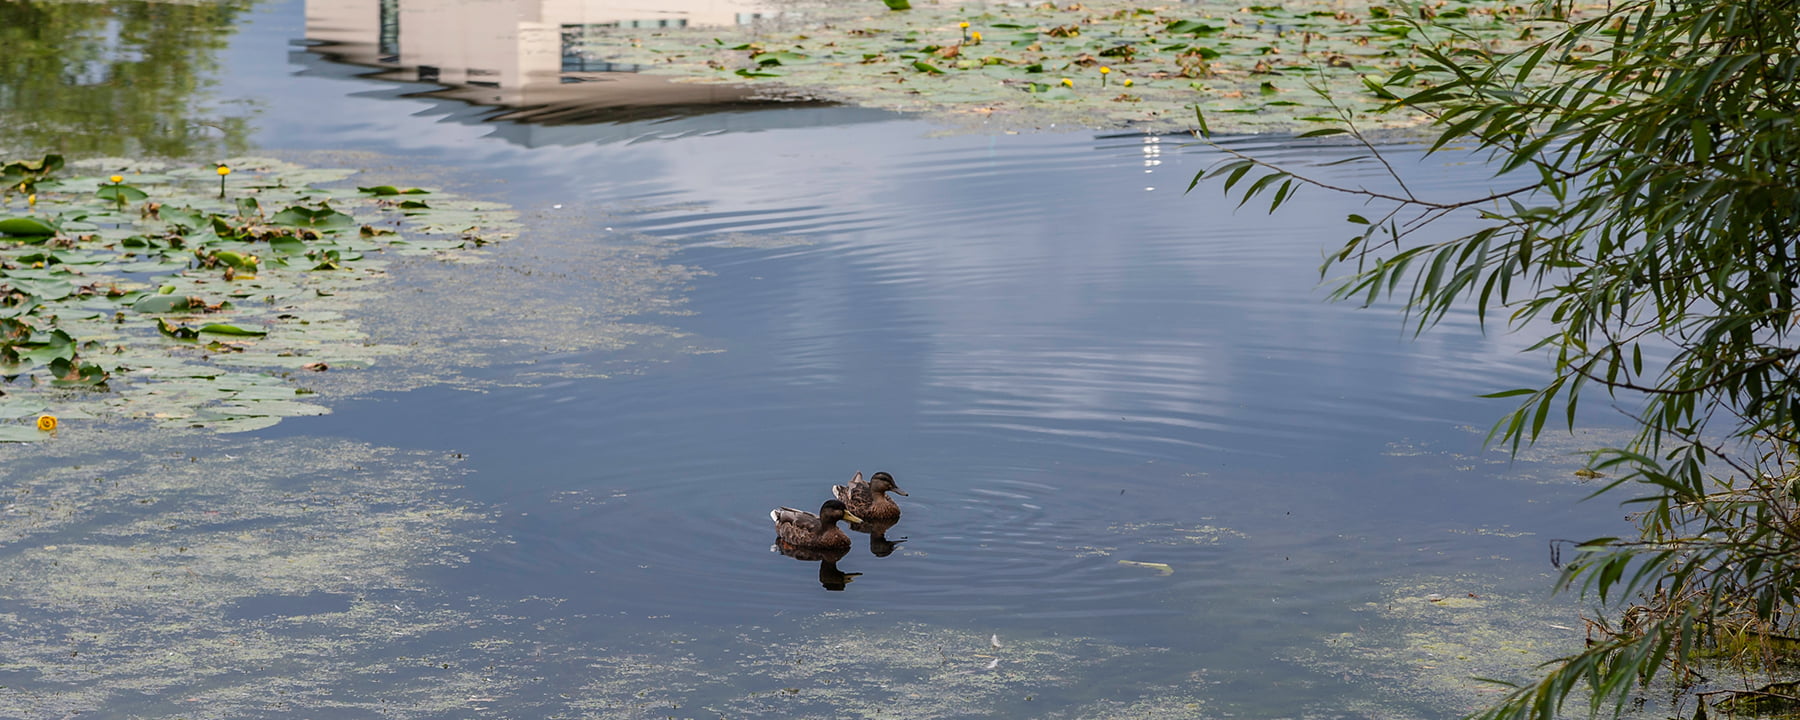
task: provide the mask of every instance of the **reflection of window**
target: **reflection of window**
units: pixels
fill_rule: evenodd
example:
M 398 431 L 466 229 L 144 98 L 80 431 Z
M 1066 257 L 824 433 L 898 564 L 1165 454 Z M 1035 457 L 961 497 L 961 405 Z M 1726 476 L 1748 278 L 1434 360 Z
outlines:
M 684 27 L 688 22 L 684 19 L 671 20 L 644 20 L 586 24 L 569 24 L 561 26 L 561 52 L 563 72 L 637 72 L 640 66 L 633 64 L 620 64 L 600 59 L 586 49 L 590 40 L 620 29 L 633 29 L 655 27 Z
M 688 22 L 684 17 L 676 19 L 661 19 L 627 20 L 618 22 L 619 27 L 636 29 L 645 28 L 687 28 Z
M 417 80 L 420 82 L 437 82 L 440 74 L 440 70 L 437 66 L 421 65 L 417 69 Z
M 379 61 L 385 63 L 398 63 L 400 54 L 399 37 L 400 30 L 399 23 L 398 0 L 379 0 L 379 32 L 378 45 Z

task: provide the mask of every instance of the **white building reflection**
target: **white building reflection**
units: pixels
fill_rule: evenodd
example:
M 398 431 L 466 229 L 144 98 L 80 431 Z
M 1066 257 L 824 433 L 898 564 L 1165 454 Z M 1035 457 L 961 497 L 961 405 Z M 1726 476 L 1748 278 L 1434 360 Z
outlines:
M 618 66 L 583 52 L 586 39 L 595 34 L 637 29 L 746 25 L 775 16 L 770 0 L 356 0 L 306 0 L 306 36 L 314 52 L 331 60 L 377 69 L 364 77 L 400 82 L 426 82 L 445 86 L 427 95 L 507 108 L 506 115 L 486 118 L 549 125 L 627 121 L 731 110 L 768 102 L 767 93 L 744 85 L 674 82 L 665 77 L 638 75 L 634 66 Z

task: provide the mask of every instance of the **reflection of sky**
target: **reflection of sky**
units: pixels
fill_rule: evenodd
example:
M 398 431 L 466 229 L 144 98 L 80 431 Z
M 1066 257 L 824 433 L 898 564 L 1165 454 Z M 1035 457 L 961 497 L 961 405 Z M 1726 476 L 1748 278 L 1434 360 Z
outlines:
M 699 248 L 685 258 L 719 274 L 696 289 L 697 328 L 727 341 L 754 338 L 768 365 L 762 380 L 795 388 L 853 388 L 928 427 L 990 428 L 1096 439 L 1129 435 L 1178 446 L 1254 450 L 1322 434 L 1362 443 L 1390 422 L 1487 423 L 1503 404 L 1470 402 L 1471 395 L 1525 383 L 1543 366 L 1516 353 L 1529 339 L 1500 332 L 1482 336 L 1463 312 L 1415 342 L 1392 308 L 1367 311 L 1325 302 L 1316 270 L 1323 253 L 1353 231 L 1343 217 L 1373 211 L 1351 198 L 1309 190 L 1271 217 L 1263 200 L 1240 209 L 1210 184 L 1184 194 L 1189 179 L 1220 156 L 1182 143 L 1183 138 L 1100 137 L 1088 132 L 930 137 L 930 126 L 880 123 L 843 108 L 844 126 L 783 129 L 782 111 L 701 118 L 719 130 L 674 141 L 616 142 L 664 134 L 657 123 L 573 128 L 554 145 L 527 147 L 511 125 L 479 121 L 486 111 L 448 101 L 400 96 L 420 88 L 352 77 L 356 71 L 305 53 L 268 53 L 274 42 L 237 43 L 233 83 L 275 70 L 298 74 L 269 97 L 260 140 L 272 147 L 374 149 L 462 167 L 508 184 L 509 200 L 532 210 L 562 204 L 568 212 L 621 213 L 615 225 L 700 244 L 738 236 L 803 238 L 809 243 L 762 252 Z M 1400 165 L 1436 193 L 1484 188 L 1483 172 L 1438 159 L 1410 165 Z M 301 35 L 297 0 L 264 9 L 248 33 L 286 40 Z M 1293 163 L 1336 159 L 1342 150 L 1247 139 L 1241 146 Z M 1378 179 L 1366 164 L 1315 170 L 1352 183 Z M 835 109 L 807 108 L 814 123 Z
M 1479 333 L 1463 312 L 1415 342 L 1391 305 L 1369 310 L 1325 302 L 1317 266 L 1352 230 L 1343 217 L 1374 212 L 1347 198 L 1309 190 L 1272 217 L 1263 202 L 1238 209 L 1212 185 L 1184 194 L 1189 179 L 1220 156 L 1181 140 L 1071 133 L 936 136 L 934 126 L 844 112 L 841 125 L 799 128 L 783 110 L 703 118 L 718 131 L 668 133 L 669 123 L 559 129 L 554 143 L 519 142 L 520 128 L 481 121 L 487 110 L 408 94 L 425 88 L 367 79 L 282 44 L 301 35 L 297 0 L 262 9 L 246 40 L 234 46 L 232 90 L 266 103 L 259 140 L 270 148 L 373 150 L 463 172 L 461 191 L 517 204 L 530 217 L 573 212 L 594 220 L 597 244 L 660 236 L 687 247 L 674 260 L 710 271 L 688 291 L 693 317 L 660 318 L 721 353 L 678 358 L 601 381 L 576 380 L 474 393 L 431 390 L 338 403 L 332 416 L 283 422 L 279 432 L 325 428 L 377 442 L 469 451 L 472 497 L 506 507 L 503 532 L 515 541 L 470 574 L 503 590 L 572 598 L 597 616 L 624 608 L 742 620 L 777 608 L 953 611 L 982 619 L 1020 611 L 1086 617 L 1159 613 L 1203 602 L 1210 631 L 1281 627 L 1295 615 L 1268 616 L 1272 596 L 1334 614 L 1365 600 L 1373 577 L 1422 563 L 1463 572 L 1474 554 L 1539 552 L 1541 537 L 1504 541 L 1444 531 L 1518 523 L 1563 537 L 1569 510 L 1546 511 L 1541 494 L 1448 466 L 1466 459 L 1382 457 L 1389 442 L 1471 450 L 1477 442 L 1458 425 L 1485 426 L 1509 405 L 1472 396 L 1534 380 L 1543 362 L 1517 353 L 1528 338 Z M 905 530 L 916 540 L 873 567 L 861 544 L 845 568 L 870 572 L 837 598 L 819 592 L 811 570 L 768 552 L 767 507 L 816 505 L 827 483 L 877 469 L 893 471 L 910 493 Z M 1170 524 L 1210 518 L 1253 539 L 1242 545 L 1141 548 L 1113 528 L 1127 520 Z M 1480 168 L 1396 153 L 1402 166 L 1438 192 L 1473 191 L 1487 182 Z M 1116 544 L 1138 558 L 1181 566 L 1172 580 L 1120 576 L 1115 560 L 1075 549 Z M 1246 139 L 1236 145 L 1288 163 L 1328 162 L 1342 151 L 1281 140 Z M 525 291 L 579 298 L 590 280 L 541 274 Z M 555 260 L 529 235 L 492 251 L 521 264 Z M 1206 638 L 1177 626 L 1144 622 L 1130 638 Z M 668 529 L 682 515 L 681 542 L 651 548 L 629 540 Z M 1314 170 L 1360 183 L 1378 178 L 1366 164 Z M 545 499 L 567 495 L 604 499 L 579 508 Z M 258 75 L 284 78 L 277 90 L 256 85 Z M 1270 648 L 1263 638 L 1221 648 Z
M 1083 134 L 897 140 L 889 127 L 809 133 L 805 147 L 765 153 L 767 142 L 727 135 L 685 142 L 687 149 L 656 152 L 668 163 L 658 180 L 620 187 L 625 193 L 662 199 L 705 197 L 705 215 L 671 214 L 652 231 L 706 237 L 741 216 L 772 232 L 808 227 L 825 217 L 850 228 L 815 233 L 822 258 L 794 250 L 791 260 L 808 267 L 770 289 L 772 306 L 806 309 L 780 315 L 764 331 L 792 346 L 809 348 L 802 382 L 855 373 L 844 366 L 860 354 L 817 348 L 818 344 L 894 341 L 861 331 L 872 326 L 904 333 L 917 376 L 932 389 L 919 397 L 939 410 L 1029 419 L 1048 432 L 1075 432 L 1067 421 L 1099 422 L 1144 415 L 1172 440 L 1217 448 L 1237 433 L 1289 436 L 1357 424 L 1370 408 L 1416 419 L 1435 415 L 1442 403 L 1494 388 L 1478 383 L 1519 360 L 1505 353 L 1519 343 L 1502 335 L 1480 339 L 1461 317 L 1409 347 L 1392 312 L 1325 304 L 1316 271 L 1322 248 L 1345 232 L 1344 215 L 1368 210 L 1344 198 L 1311 192 L 1274 218 L 1252 208 L 1236 210 L 1210 186 L 1183 196 L 1187 179 L 1213 158 L 1191 148 L 1163 150 L 1153 173 L 1145 173 L 1140 137 L 1097 141 Z

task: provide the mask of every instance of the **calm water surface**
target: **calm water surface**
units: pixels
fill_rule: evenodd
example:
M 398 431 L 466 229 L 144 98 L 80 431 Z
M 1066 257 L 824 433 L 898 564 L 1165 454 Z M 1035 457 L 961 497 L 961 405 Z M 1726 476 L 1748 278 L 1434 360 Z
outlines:
M 1393 309 L 1328 304 L 1318 286 L 1321 254 L 1351 232 L 1342 219 L 1362 205 L 1311 192 L 1274 217 L 1187 182 L 1221 155 L 1178 138 L 1078 131 L 952 134 L 924 121 L 814 104 L 550 127 L 491 120 L 495 110 L 467 104 L 304 48 L 306 6 L 293 0 L 255 6 L 224 53 L 218 95 L 252 106 L 245 143 L 265 151 L 374 151 L 396 163 L 452 168 L 460 191 L 512 202 L 532 218 L 583 229 L 594 243 L 674 242 L 671 261 L 704 272 L 681 292 L 685 315 L 645 318 L 684 333 L 683 344 L 706 352 L 605 351 L 558 359 L 612 375 L 604 379 L 530 380 L 531 364 L 489 367 L 486 392 L 433 388 L 338 401 L 331 416 L 286 421 L 266 436 L 321 435 L 468 454 L 467 501 L 496 508 L 506 542 L 436 581 L 458 595 L 557 600 L 519 606 L 526 620 L 563 622 L 563 640 L 599 648 L 677 636 L 700 662 L 730 666 L 731 638 L 748 627 L 786 639 L 819 632 L 834 611 L 874 611 L 879 625 L 944 627 L 985 639 L 1076 637 L 1144 652 L 1075 671 L 1074 690 L 988 711 L 1033 718 L 1097 700 L 1128 702 L 1175 687 L 1205 698 L 1211 713 L 1256 717 L 1337 716 L 1383 689 L 1297 661 L 1333 637 L 1379 621 L 1362 610 L 1409 585 L 1537 598 L 1548 584 L 1547 540 L 1608 532 L 1618 513 L 1572 502 L 1586 491 L 1563 481 L 1575 461 L 1535 475 L 1480 449 L 1481 432 L 1506 406 L 1472 396 L 1531 382 L 1543 361 L 1517 354 L 1525 339 L 1482 332 L 1462 314 L 1415 341 Z M 818 565 L 771 553 L 768 507 L 814 507 L 857 471 L 889 470 L 909 493 L 891 555 L 875 556 L 863 535 L 838 568 L 861 575 L 838 591 L 822 586 Z M 1422 185 L 1449 196 L 1485 188 L 1485 172 L 1397 145 L 1386 149 Z M 1347 149 L 1279 138 L 1242 138 L 1229 145 L 1298 166 L 1339 160 Z M 526 237 L 496 251 L 505 262 L 556 265 Z M 1315 170 L 1343 182 L 1381 182 L 1371 167 L 1355 164 Z M 667 714 L 698 717 L 708 696 L 738 692 L 725 680 Z M 561 292 L 601 278 L 521 283 L 519 293 Z M 1441 699 L 1423 699 L 1394 713 L 1441 713 Z M 552 687 L 585 682 L 547 669 Z

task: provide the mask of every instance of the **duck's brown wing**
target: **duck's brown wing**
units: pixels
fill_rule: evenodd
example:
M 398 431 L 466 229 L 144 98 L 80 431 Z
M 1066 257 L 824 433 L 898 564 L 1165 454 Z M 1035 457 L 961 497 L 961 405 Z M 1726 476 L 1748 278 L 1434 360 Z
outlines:
M 832 496 L 844 503 L 854 513 L 859 502 L 867 502 L 867 497 L 869 485 L 863 478 L 862 472 L 858 471 L 846 485 L 832 485 Z
M 868 508 L 877 502 L 877 495 L 867 481 L 854 480 L 847 486 L 833 486 L 833 495 L 848 507 L 853 514 L 861 514 L 864 508 Z
M 821 519 L 809 512 L 787 507 L 782 507 L 771 511 L 770 516 L 774 520 L 779 539 L 797 545 L 811 545 L 817 543 L 817 538 L 823 531 Z

